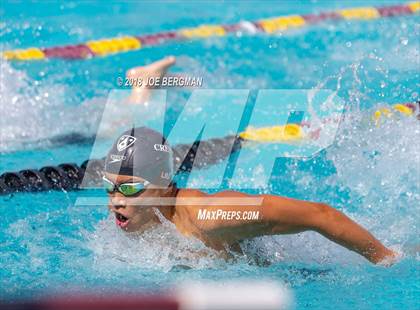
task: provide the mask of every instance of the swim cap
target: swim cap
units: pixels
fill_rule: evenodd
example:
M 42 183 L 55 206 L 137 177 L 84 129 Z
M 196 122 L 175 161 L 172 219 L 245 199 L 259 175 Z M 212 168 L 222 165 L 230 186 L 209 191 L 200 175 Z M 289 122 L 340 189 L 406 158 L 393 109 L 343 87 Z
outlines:
M 158 132 L 146 127 L 138 127 L 124 132 L 116 141 L 108 153 L 105 162 L 105 172 L 122 175 L 136 176 L 144 179 L 155 185 L 168 186 L 172 180 L 173 172 L 173 153 L 172 149 L 166 142 L 164 137 Z

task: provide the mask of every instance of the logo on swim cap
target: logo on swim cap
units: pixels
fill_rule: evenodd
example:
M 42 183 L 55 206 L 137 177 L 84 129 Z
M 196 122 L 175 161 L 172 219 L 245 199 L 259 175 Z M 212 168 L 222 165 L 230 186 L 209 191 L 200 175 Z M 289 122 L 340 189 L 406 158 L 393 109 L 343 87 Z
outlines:
M 117 144 L 117 150 L 120 152 L 126 149 L 132 145 L 136 140 L 136 138 L 132 136 L 128 135 L 124 135 L 120 137 Z
M 158 144 L 154 144 L 154 148 L 156 151 L 169 152 L 170 150 L 168 146 L 166 145 Z
M 126 160 L 127 157 L 122 155 L 111 154 L 110 157 L 113 160 L 108 163 L 112 164 L 111 163 L 119 162 L 125 160 Z

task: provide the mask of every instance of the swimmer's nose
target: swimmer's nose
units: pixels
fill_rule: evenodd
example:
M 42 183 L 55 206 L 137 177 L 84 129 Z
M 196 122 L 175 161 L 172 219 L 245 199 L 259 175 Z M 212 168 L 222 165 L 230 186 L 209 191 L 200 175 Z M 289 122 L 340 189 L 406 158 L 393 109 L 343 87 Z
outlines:
M 111 205 L 114 209 L 119 210 L 117 209 L 125 208 L 126 206 L 126 202 L 124 198 L 122 197 L 111 197 Z

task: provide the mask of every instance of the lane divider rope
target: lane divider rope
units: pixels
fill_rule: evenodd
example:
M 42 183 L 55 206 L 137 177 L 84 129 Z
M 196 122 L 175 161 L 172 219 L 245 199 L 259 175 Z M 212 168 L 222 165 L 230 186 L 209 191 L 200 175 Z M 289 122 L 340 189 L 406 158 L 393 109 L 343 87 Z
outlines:
M 178 173 L 189 172 L 194 168 L 202 169 L 218 163 L 245 146 L 249 143 L 293 143 L 303 141 L 307 139 L 317 139 L 320 128 L 311 128 L 311 123 L 303 123 L 297 124 L 293 123 L 289 124 L 256 128 L 249 127 L 237 135 L 231 135 L 220 138 L 213 138 L 208 140 L 196 141 L 192 144 L 178 144 L 173 147 L 174 157 L 174 166 L 178 167 Z M 80 166 L 74 163 L 64 163 L 57 166 L 47 166 L 40 169 L 27 169 L 19 171 L 5 172 L 0 175 L 0 196 L 21 192 L 40 192 L 54 190 L 74 191 L 79 189 L 85 175 L 89 176 L 89 186 L 101 187 L 102 182 L 104 159 L 91 159 L 83 162 Z M 400 116 L 409 117 L 420 111 L 420 100 L 416 103 L 402 103 L 380 108 L 373 113 L 372 118 L 373 122 L 379 127 L 381 122 L 384 118 L 390 118 L 394 116 Z M 325 119 L 325 123 L 339 121 L 332 119 Z M 310 132 L 304 133 L 304 127 L 310 128 Z M 200 156 L 196 156 L 199 152 Z
M 270 34 L 277 32 L 319 23 L 327 21 L 348 20 L 374 20 L 379 18 L 397 16 L 418 14 L 420 11 L 420 1 L 416 1 L 405 4 L 377 7 L 362 7 L 341 9 L 336 11 L 326 12 L 315 14 L 283 16 L 264 19 L 255 22 L 243 21 L 237 24 L 223 25 L 201 25 L 197 27 L 180 29 L 176 31 L 163 32 L 154 34 L 137 36 L 128 36 L 90 41 L 83 44 L 41 48 L 32 47 L 27 49 L 6 50 L 2 54 L 2 58 L 9 60 L 27 61 L 32 60 L 39 60 L 52 58 L 71 59 L 87 59 L 99 56 L 104 56 L 136 50 L 146 47 L 155 46 L 174 41 L 183 41 L 195 39 L 200 39 L 212 37 L 221 37 L 233 33 L 247 33 L 254 34 L 259 32 Z

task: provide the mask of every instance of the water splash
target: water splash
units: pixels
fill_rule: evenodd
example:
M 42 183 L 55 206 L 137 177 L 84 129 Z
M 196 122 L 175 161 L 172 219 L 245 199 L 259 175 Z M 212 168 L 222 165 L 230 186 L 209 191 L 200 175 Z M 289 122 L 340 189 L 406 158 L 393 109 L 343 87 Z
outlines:
M 89 247 L 92 251 L 95 258 L 95 269 L 99 271 L 104 270 L 111 264 L 117 269 L 131 267 L 144 269 L 159 270 L 167 272 L 175 268 L 192 269 L 212 268 L 225 263 L 217 252 L 207 247 L 200 240 L 193 238 L 188 238 L 180 234 L 172 224 L 168 223 L 160 224 L 140 234 L 126 234 L 116 227 L 113 216 L 109 216 L 108 218 L 100 222 L 96 228 L 96 231 L 88 236 L 89 242 Z
M 67 94 L 66 86 L 58 83 L 51 82 L 42 82 L 32 79 L 23 71 L 15 69 L 6 61 L 1 61 L 0 66 L 1 73 L 0 86 L 2 93 L 0 104 L 0 108 L 5 116 L 1 118 L 0 144 L 0 153 L 25 148 L 31 148 L 37 146 L 48 146 L 48 138 L 69 133 L 79 133 L 83 135 L 94 134 L 101 112 L 101 108 L 105 99 L 95 98 L 86 101 L 84 105 L 74 106 L 66 106 L 65 102 Z
M 368 116 L 373 112 L 368 112 L 354 114 L 343 122 L 335 147 L 328 152 L 327 157 L 333 162 L 336 169 L 335 181 L 350 190 L 351 196 L 349 203 L 358 202 L 358 214 L 366 214 L 375 219 L 372 225 L 384 239 L 392 242 L 403 243 L 413 241 L 418 221 L 419 222 L 420 156 L 418 152 L 418 145 L 414 142 L 419 140 L 420 129 L 418 120 L 414 117 L 402 117 L 398 119 L 381 119 L 381 126 L 375 126 Z

